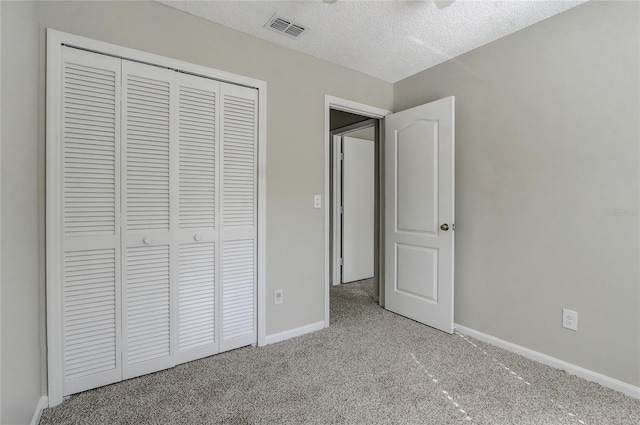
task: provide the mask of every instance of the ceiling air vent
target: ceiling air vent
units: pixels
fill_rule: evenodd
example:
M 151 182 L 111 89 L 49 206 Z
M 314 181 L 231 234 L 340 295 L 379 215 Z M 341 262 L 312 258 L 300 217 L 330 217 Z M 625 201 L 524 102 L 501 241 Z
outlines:
M 267 22 L 264 27 L 285 34 L 293 38 L 297 38 L 301 35 L 306 31 L 305 27 L 299 24 L 294 23 L 287 19 L 278 16 L 274 14 Z

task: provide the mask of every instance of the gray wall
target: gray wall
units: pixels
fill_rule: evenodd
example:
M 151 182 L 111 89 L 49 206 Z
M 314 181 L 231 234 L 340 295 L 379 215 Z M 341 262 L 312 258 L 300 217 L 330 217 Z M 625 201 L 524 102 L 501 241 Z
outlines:
M 45 314 L 41 307 L 41 270 L 43 266 L 40 211 L 42 192 L 40 183 L 44 172 L 40 149 L 42 118 L 39 113 L 44 97 L 40 91 L 38 8 L 34 3 L 2 3 L 1 41 L 2 67 L 1 98 L 2 128 L 1 189 L 1 262 L 1 312 L 2 340 L 1 349 L 2 399 L 0 424 L 18 424 L 29 423 L 41 394 L 41 366 L 44 353 L 41 344 L 41 315 Z
M 44 229 L 44 108 L 45 27 L 51 28 L 264 80 L 268 83 L 267 203 L 267 295 L 284 288 L 285 304 L 267 304 L 267 335 L 324 321 L 324 212 L 312 207 L 313 195 L 324 192 L 324 94 L 331 95 L 387 109 L 392 107 L 393 88 L 391 84 L 220 26 L 153 2 L 40 2 L 2 2 L 2 201 L 2 309 L 2 423 L 28 423 L 46 386 L 40 383 L 46 376 L 42 338 L 44 327 L 43 233 Z
M 396 111 L 451 95 L 456 95 L 456 216 L 455 321 L 463 325 L 635 385 L 640 385 L 639 167 L 640 67 L 640 5 L 636 2 L 589 2 L 397 83 L 394 87 Z M 578 333 L 561 328 L 561 309 L 565 307 L 579 312 Z

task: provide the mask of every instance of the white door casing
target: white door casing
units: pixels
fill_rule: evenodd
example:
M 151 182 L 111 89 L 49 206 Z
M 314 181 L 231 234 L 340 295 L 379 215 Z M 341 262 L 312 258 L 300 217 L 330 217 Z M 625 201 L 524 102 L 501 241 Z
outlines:
M 388 110 L 371 106 L 349 100 L 328 95 L 325 95 L 325 184 L 324 192 L 327 200 L 331 195 L 330 183 L 332 171 L 331 162 L 331 145 L 335 141 L 331 136 L 330 113 L 331 109 L 347 112 L 371 118 L 380 120 L 392 112 Z M 331 213 L 329 208 L 325 208 L 325 215 L 324 219 L 325 225 L 325 281 L 324 304 L 324 328 L 329 327 L 330 321 L 330 289 L 332 281 L 337 282 L 335 277 L 337 273 L 332 273 L 335 269 L 331 263 L 331 252 L 332 248 L 331 239 Z M 378 278 L 382 281 L 385 277 L 378 273 Z M 384 291 L 382 291 L 380 301 L 383 302 L 383 297 Z M 382 268 L 383 261 L 379 261 L 379 267 Z M 382 255 L 381 249 L 379 254 Z M 382 197 L 380 201 L 382 204 Z
M 331 215 L 332 219 L 331 232 L 332 242 L 331 249 L 332 251 L 330 273 L 331 273 L 331 284 L 335 286 L 341 284 L 342 280 L 342 264 L 341 266 L 342 250 L 341 201 L 342 197 L 341 191 L 342 189 L 342 169 L 341 165 L 342 157 L 342 135 L 332 135 L 333 165 L 331 168 L 332 178 L 332 202 Z
M 375 141 L 362 139 L 347 136 L 343 136 L 342 147 L 343 158 L 342 165 L 342 256 L 343 260 L 342 271 L 342 283 L 351 282 L 374 277 L 374 273 L 375 191 Z
M 385 118 L 385 194 L 386 198 L 385 219 L 385 308 L 412 319 L 449 333 L 453 333 L 454 244 L 454 97 L 449 97 L 390 115 Z

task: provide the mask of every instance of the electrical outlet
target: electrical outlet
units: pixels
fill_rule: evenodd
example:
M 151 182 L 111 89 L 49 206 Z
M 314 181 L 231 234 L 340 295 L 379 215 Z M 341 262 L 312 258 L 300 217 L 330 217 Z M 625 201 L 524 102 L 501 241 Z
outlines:
M 562 326 L 565 328 L 572 330 L 577 331 L 578 319 L 578 313 L 567 309 L 563 309 L 563 319 Z
M 322 203 L 322 199 L 321 195 L 314 195 L 314 208 L 318 209 L 321 208 Z
M 281 289 L 279 289 L 274 291 L 274 303 L 277 304 L 282 304 L 283 302 L 283 290 Z

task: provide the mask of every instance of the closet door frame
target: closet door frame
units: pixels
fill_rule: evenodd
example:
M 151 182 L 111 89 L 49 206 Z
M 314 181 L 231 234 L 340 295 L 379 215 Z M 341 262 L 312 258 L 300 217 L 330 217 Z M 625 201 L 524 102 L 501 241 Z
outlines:
M 59 249 L 63 236 L 61 232 L 63 217 L 61 170 L 61 81 L 62 50 L 64 45 L 129 60 L 155 65 L 224 82 L 258 89 L 258 102 L 257 215 L 257 326 L 258 346 L 266 345 L 266 150 L 267 84 L 263 81 L 218 70 L 125 47 L 99 41 L 47 28 L 46 99 L 46 199 L 45 203 L 46 225 L 46 305 L 47 339 L 48 401 L 50 408 L 63 402 L 63 354 L 61 262 L 62 254 Z

